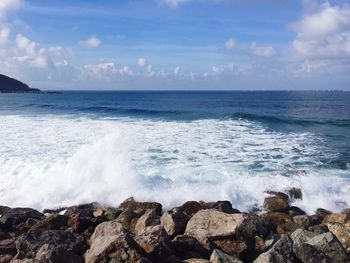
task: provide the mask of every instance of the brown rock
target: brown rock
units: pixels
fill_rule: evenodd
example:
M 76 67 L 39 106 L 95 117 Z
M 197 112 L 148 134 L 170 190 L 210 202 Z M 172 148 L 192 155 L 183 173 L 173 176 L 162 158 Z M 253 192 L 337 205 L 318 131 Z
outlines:
M 206 249 L 193 237 L 186 235 L 178 235 L 172 240 L 171 244 L 174 250 L 175 255 L 176 255 L 182 259 L 196 258 L 200 258 L 209 259 L 210 253 L 210 251 Z
M 18 229 L 28 227 L 26 223 L 28 219 L 39 220 L 44 219 L 44 215 L 37 211 L 33 209 L 29 208 L 14 208 L 9 210 L 0 217 L 0 224 L 2 224 L 3 229 Z M 20 224 L 24 224 L 24 226 L 22 225 Z
M 116 262 L 136 262 L 143 257 L 144 251 L 140 247 L 134 240 L 124 229 L 121 223 L 116 220 L 105 222 L 98 225 L 95 230 L 90 240 L 91 245 L 89 250 L 85 254 L 85 263 L 102 263 L 113 262 L 113 260 Z
M 145 231 L 147 227 L 152 226 L 159 225 L 160 223 L 160 217 L 155 213 L 157 212 L 153 209 L 149 209 L 138 219 L 135 225 L 135 229 L 134 232 L 136 235 L 140 235 L 141 234 Z
M 162 206 L 160 203 L 152 202 L 138 202 L 133 199 L 132 197 L 127 199 L 120 204 L 120 208 L 124 211 L 126 211 L 124 210 L 136 212 L 134 213 L 141 215 L 147 210 L 151 209 L 155 210 L 156 214 L 160 216 L 161 216 L 162 212 Z
M 319 208 L 317 209 L 315 214 L 323 218 L 327 215 L 332 213 L 328 210 L 321 208 Z
M 67 227 L 68 217 L 63 215 L 55 214 L 53 214 L 49 216 L 33 225 L 31 228 L 32 229 L 52 230 L 58 230 Z
M 323 224 L 332 223 L 339 223 L 346 224 L 349 219 L 347 215 L 345 214 L 327 214 L 324 218 L 322 222 Z
M 173 237 L 178 235 L 182 235 L 185 231 L 188 220 L 189 221 L 190 217 L 180 209 L 178 208 L 173 208 L 173 209 L 169 211 L 164 213 L 160 220 L 161 224 L 161 225 L 166 231 L 170 237 Z
M 180 208 L 181 210 L 187 214 L 187 215 L 192 216 L 199 211 L 203 209 L 205 209 L 202 204 L 198 203 L 200 202 L 192 201 L 186 201 Z
M 350 227 L 344 224 L 338 223 L 331 223 L 327 224 L 328 229 L 333 233 L 340 242 L 344 248 L 347 252 L 348 253 L 350 253 Z
M 240 241 L 228 239 L 223 239 L 225 240 L 214 240 L 213 242 L 217 248 L 229 255 L 239 257 L 243 252 L 247 250 L 247 245 L 244 241 Z
M 16 239 L 14 238 L 10 238 L 8 239 L 0 240 L 0 255 L 15 255 L 17 252 L 15 242 Z
M 132 233 L 134 233 L 135 229 L 135 226 L 140 216 L 134 212 L 133 211 L 125 210 L 118 216 L 116 220 L 122 224 L 124 228 L 125 229 Z
M 77 217 L 92 217 L 93 219 L 94 215 L 93 214 L 95 210 L 99 207 L 99 204 L 95 202 L 93 203 L 83 204 L 76 206 L 72 206 L 68 208 L 64 214 L 65 215 L 72 218 Z
M 300 225 L 293 222 L 288 222 L 277 226 L 277 230 L 276 228 L 278 234 L 283 235 L 281 234 L 286 234 L 294 232 L 296 230 L 301 227 Z
M 270 196 L 265 198 L 264 203 L 264 208 L 268 211 L 272 212 L 285 211 L 289 208 L 289 205 L 287 199 L 281 196 L 277 196 L 277 195 L 275 196 Z
M 243 223 L 247 217 L 246 215 L 242 214 L 227 214 L 220 211 L 207 209 L 208 210 L 201 210 L 194 215 L 189 221 L 186 228 L 185 234 L 195 237 L 206 249 L 211 249 L 210 240 L 214 239 L 218 239 L 224 237 L 230 237 L 234 236 L 239 228 Z
M 12 260 L 14 256 L 13 255 L 1 254 L 0 255 L 0 263 L 6 263 L 12 262 L 14 261 L 10 261 Z
M 308 216 L 304 215 L 300 215 L 298 216 L 294 216 L 293 218 L 293 222 L 301 226 L 302 227 L 309 227 L 310 225 L 310 220 Z
M 267 224 L 271 226 L 272 228 L 276 230 L 278 226 L 283 224 L 292 222 L 292 217 L 287 214 L 279 212 L 270 212 L 260 215 L 261 219 Z
M 240 211 L 236 209 L 233 208 L 231 202 L 226 200 L 225 201 L 209 202 L 199 202 L 203 207 L 203 209 L 215 209 L 221 211 L 225 213 L 233 214 L 234 213 L 240 213 Z
M 209 260 L 197 258 L 190 258 L 192 259 L 187 259 L 182 262 L 186 263 L 209 263 Z
M 294 199 L 303 199 L 303 195 L 301 189 L 299 188 L 294 187 L 288 190 L 288 192 L 289 196 Z
M 150 226 L 145 228 L 141 235 L 135 236 L 135 240 L 146 253 L 151 260 L 159 261 L 160 260 L 165 259 L 173 254 L 171 247 L 171 242 L 169 237 L 165 230 L 159 225 L 154 226 Z

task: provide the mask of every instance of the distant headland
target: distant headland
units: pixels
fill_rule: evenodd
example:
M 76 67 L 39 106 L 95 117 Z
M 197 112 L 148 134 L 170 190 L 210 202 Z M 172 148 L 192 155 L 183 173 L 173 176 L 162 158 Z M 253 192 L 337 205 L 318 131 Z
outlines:
M 38 89 L 31 88 L 27 85 L 20 81 L 1 74 L 0 75 L 0 93 L 38 93 L 41 91 Z

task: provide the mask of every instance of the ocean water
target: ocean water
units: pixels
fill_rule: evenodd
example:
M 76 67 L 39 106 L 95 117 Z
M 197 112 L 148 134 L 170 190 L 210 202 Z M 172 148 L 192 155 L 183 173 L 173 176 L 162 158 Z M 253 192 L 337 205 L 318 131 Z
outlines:
M 303 192 L 303 200 L 293 200 L 293 204 L 311 213 L 318 207 L 339 211 L 350 206 L 350 92 L 333 91 L 317 92 L 306 91 L 256 92 L 140 92 L 84 92 L 73 91 L 56 94 L 0 94 L 0 204 L 12 206 L 27 206 L 43 209 L 94 201 L 98 201 L 110 205 L 117 205 L 126 198 L 132 196 L 141 200 L 155 200 L 162 203 L 166 208 L 178 205 L 188 200 L 202 200 L 207 201 L 230 200 L 236 208 L 246 211 L 256 206 L 261 206 L 267 190 L 285 191 L 292 187 L 300 187 Z

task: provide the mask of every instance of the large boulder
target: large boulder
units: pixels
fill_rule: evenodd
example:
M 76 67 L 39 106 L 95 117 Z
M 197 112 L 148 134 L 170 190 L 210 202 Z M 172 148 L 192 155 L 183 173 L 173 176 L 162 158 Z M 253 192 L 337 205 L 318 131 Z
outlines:
M 243 214 L 228 214 L 215 210 L 208 209 L 204 210 L 201 210 L 194 215 L 189 221 L 184 234 L 192 236 L 198 240 L 205 248 L 210 249 L 212 246 L 210 241 L 214 239 L 219 239 L 225 237 L 233 237 L 238 231 L 248 217 Z
M 267 252 L 260 254 L 256 260 L 255 259 L 254 263 L 291 263 L 296 262 L 293 252 L 293 243 L 291 239 L 286 235 L 283 235 L 275 241 L 272 246 Z
M 159 224 L 154 226 L 150 226 L 145 228 L 143 232 L 139 235 L 135 237 L 135 240 L 140 246 L 147 254 L 150 259 L 156 261 L 163 260 L 167 258 L 173 254 L 171 246 L 171 241 L 168 235 L 164 229 Z
M 141 215 L 145 213 L 148 209 L 154 210 L 157 215 L 161 216 L 162 212 L 162 206 L 160 203 L 152 202 L 138 202 L 134 200 L 135 199 L 131 197 L 122 202 L 119 207 L 124 211 L 132 211 L 136 213 Z
M 270 196 L 265 198 L 264 203 L 264 207 L 267 211 L 274 212 L 279 212 L 286 211 L 289 207 L 288 200 L 288 196 L 287 198 L 284 196 L 280 195 L 276 195 L 274 196 Z
M 196 201 L 188 201 L 183 204 L 183 205 L 179 207 L 183 212 L 190 216 L 192 216 L 199 211 L 206 208 L 202 205 L 202 204 Z
M 180 209 L 178 208 L 173 208 L 173 209 L 169 211 L 164 213 L 160 219 L 161 225 L 167 232 L 170 237 L 172 237 L 183 234 L 186 228 L 187 222 L 189 221 L 190 217 Z
M 4 229 L 8 229 L 9 230 L 14 229 L 18 229 L 20 226 L 20 224 L 24 224 L 28 219 L 39 220 L 43 219 L 44 215 L 36 210 L 29 208 L 12 208 L 14 209 L 7 210 L 0 218 L 0 223 Z
M 47 231 L 37 230 L 31 230 L 26 233 L 22 234 L 16 241 L 16 246 L 17 252 L 16 259 L 35 258 L 38 251 L 45 244 L 51 247 L 57 248 L 61 248 L 66 251 L 73 252 L 71 254 L 82 255 L 86 249 L 86 245 L 85 241 L 82 236 L 67 231 L 59 230 L 51 230 Z
M 144 254 L 144 252 L 140 246 L 135 241 L 124 229 L 121 223 L 116 220 L 100 223 L 96 228 L 89 242 L 90 244 L 90 249 L 84 255 L 86 263 L 95 263 L 100 262 L 102 263 L 113 262 L 113 259 L 116 262 L 135 262 L 142 258 Z
M 349 220 L 349 228 L 350 226 L 350 219 L 347 214 L 326 214 L 322 222 L 323 224 L 332 223 L 339 223 L 346 224 Z
M 347 252 L 348 253 L 350 254 L 350 226 L 348 226 L 344 224 L 338 223 L 328 223 L 327 226 L 329 230 L 330 231 L 335 235 L 342 245 Z
M 291 237 L 293 241 L 293 250 L 295 254 L 300 261 L 305 263 L 308 262 L 344 262 L 348 258 L 343 247 L 333 234 L 329 232 L 322 234 L 317 234 L 303 229 L 299 229 L 292 233 Z

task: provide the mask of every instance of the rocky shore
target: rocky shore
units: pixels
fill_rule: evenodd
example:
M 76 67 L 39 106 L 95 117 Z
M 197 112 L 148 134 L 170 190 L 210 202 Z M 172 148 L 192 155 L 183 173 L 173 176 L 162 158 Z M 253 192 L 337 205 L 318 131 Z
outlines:
M 86 262 L 90 263 L 101 262 L 137 262 L 142 263 L 153 262 L 224 263 L 253 262 L 257 263 L 274 262 L 350 262 L 350 209 L 346 209 L 341 213 L 336 214 L 320 208 L 312 215 L 308 215 L 298 207 L 294 207 L 289 204 L 292 199 L 303 198 L 300 189 L 293 188 L 288 193 L 270 192 L 263 205 L 263 211 L 241 212 L 234 208 L 229 201 L 203 202 L 189 201 L 168 211 L 163 211 L 161 204 L 154 202 L 139 202 L 130 197 L 116 208 L 103 206 L 97 203 L 85 204 L 54 210 L 45 210 L 40 212 L 30 208 L 11 208 L 0 205 L 0 263 L 8 262 L 19 263 L 50 262 L 55 263 Z

